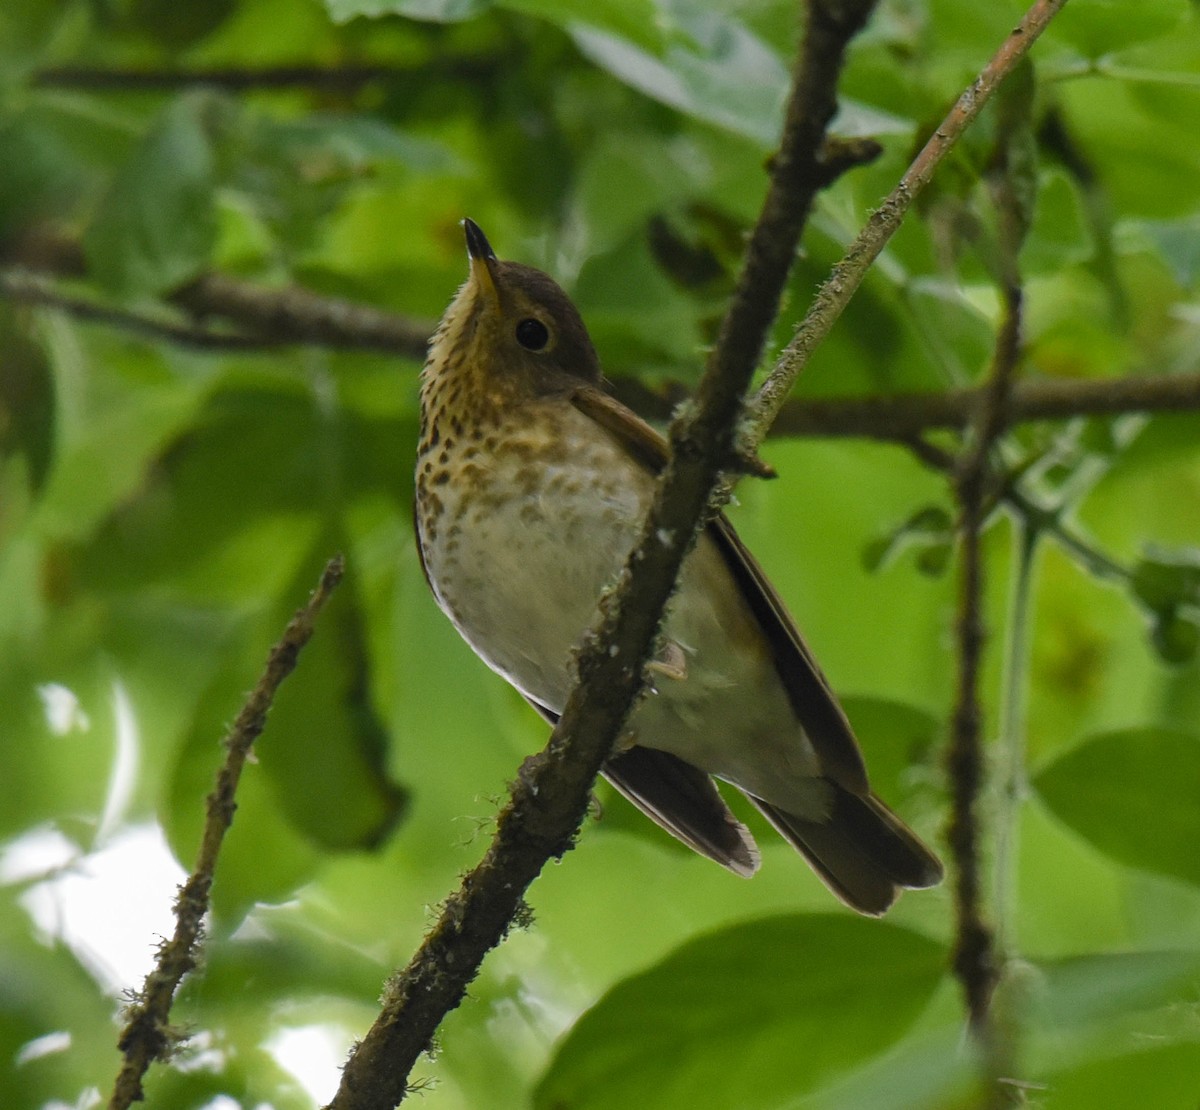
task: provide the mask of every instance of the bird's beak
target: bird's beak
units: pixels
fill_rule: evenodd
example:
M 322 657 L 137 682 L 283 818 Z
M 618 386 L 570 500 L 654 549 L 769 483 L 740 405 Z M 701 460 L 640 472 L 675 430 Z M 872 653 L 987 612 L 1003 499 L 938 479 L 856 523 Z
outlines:
M 499 302 L 495 271 L 498 260 L 482 229 L 471 218 L 464 218 L 462 224 L 464 229 L 470 264 L 471 279 L 478 287 L 485 301 L 494 306 Z

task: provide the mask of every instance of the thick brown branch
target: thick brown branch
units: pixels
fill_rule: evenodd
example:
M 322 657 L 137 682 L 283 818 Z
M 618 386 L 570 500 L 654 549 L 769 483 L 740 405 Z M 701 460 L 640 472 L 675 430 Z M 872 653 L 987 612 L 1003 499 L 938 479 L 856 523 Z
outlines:
M 872 7 L 872 0 L 855 5 L 814 4 L 792 91 L 783 141 L 758 226 L 752 237 L 735 296 L 695 402 L 672 430 L 673 458 L 662 479 L 639 542 L 614 593 L 602 603 L 598 623 L 585 638 L 578 657 L 579 680 L 546 749 L 523 766 L 488 853 L 449 901 L 410 965 L 391 982 L 380 1017 L 349 1059 L 332 1106 L 338 1110 L 375 1110 L 395 1105 L 404 1097 L 409 1073 L 446 1012 L 458 1005 L 488 950 L 499 942 L 521 907 L 523 894 L 548 858 L 567 850 L 584 816 L 592 783 L 610 752 L 640 691 L 663 610 L 722 469 L 731 455 L 736 419 L 787 271 L 811 193 L 802 189 L 804 167 L 815 167 L 845 46 Z M 829 20 L 828 11 L 847 12 L 853 6 L 859 17 Z M 821 89 L 808 68 L 818 54 Z M 771 302 L 766 312 L 752 295 L 755 290 Z
M 324 296 L 297 286 L 271 289 L 228 275 L 209 272 L 171 294 L 170 301 L 198 318 L 214 317 L 240 326 L 247 334 L 276 343 L 305 343 L 397 354 L 423 361 L 433 322 L 416 320 L 348 300 Z
M 176 927 L 172 938 L 161 946 L 155 968 L 151 971 L 134 1003 L 128 1008 L 118 1046 L 124 1055 L 109 1104 L 109 1110 L 123 1110 L 143 1098 L 142 1080 L 152 1061 L 168 1056 L 178 1036 L 169 1025 L 170 1009 L 177 989 L 184 976 L 194 968 L 220 849 L 236 810 L 236 789 L 251 746 L 262 730 L 278 687 L 294 668 L 299 653 L 312 635 L 315 618 L 344 573 L 342 557 L 337 555 L 326 567 L 312 598 L 294 616 L 268 657 L 266 668 L 225 739 L 226 755 L 206 804 L 206 818 L 195 868 L 178 893 L 175 909 Z

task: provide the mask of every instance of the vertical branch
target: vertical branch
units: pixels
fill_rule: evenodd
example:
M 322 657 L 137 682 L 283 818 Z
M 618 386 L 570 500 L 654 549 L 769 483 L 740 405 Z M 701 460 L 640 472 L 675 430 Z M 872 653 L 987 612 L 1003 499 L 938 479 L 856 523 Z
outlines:
M 980 702 L 978 688 L 985 634 L 981 610 L 984 579 L 981 546 L 989 454 L 1003 427 L 1003 411 L 1020 356 L 1021 292 L 1014 284 L 1005 290 L 1006 312 L 997 341 L 989 383 L 975 423 L 974 434 L 955 475 L 956 492 L 960 504 L 961 560 L 957 629 L 958 661 L 956 704 L 952 720 L 952 734 L 946 762 L 950 782 L 951 808 L 946 834 L 954 867 L 953 891 L 956 931 L 952 967 L 962 986 L 971 1027 L 990 1057 L 992 1049 L 988 1015 L 991 997 L 1000 973 L 992 930 L 986 922 L 982 909 L 978 802 L 984 775 Z
M 956 927 L 953 968 L 962 985 L 970 1027 L 982 1049 L 988 1103 L 1005 1105 L 1006 1093 L 997 1084 L 1011 1069 L 1014 1053 L 1013 1036 L 994 1022 L 989 1011 L 1004 960 L 983 911 L 978 803 L 985 775 L 979 684 L 981 662 L 986 634 L 981 610 L 984 585 L 982 534 L 988 510 L 986 498 L 992 448 L 1005 426 L 1005 413 L 1021 354 L 1022 295 L 1018 253 L 1031 222 L 1036 184 L 1036 167 L 1030 123 L 1034 93 L 1032 70 L 1024 65 L 998 102 L 996 145 L 984 178 L 997 216 L 994 266 L 1005 309 L 988 379 L 970 439 L 953 474 L 959 503 L 962 551 L 959 590 L 957 694 L 951 741 L 946 757 L 952 802 L 946 830 L 954 865 L 954 900 Z

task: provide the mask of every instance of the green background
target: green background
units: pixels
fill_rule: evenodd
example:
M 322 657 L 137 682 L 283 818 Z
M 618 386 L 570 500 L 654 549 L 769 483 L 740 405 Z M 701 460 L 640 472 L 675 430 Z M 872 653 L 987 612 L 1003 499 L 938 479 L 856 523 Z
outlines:
M 100 916 L 80 927 L 64 909 L 71 879 L 88 877 L 111 913 L 149 889 L 164 916 L 140 938 L 145 967 L 169 920 L 172 883 L 125 847 L 159 841 L 189 869 L 224 730 L 256 677 L 268 647 L 337 549 L 350 567 L 248 767 L 218 874 L 202 969 L 186 983 L 174 1015 L 192 1040 L 146 1082 L 151 1107 L 310 1106 L 314 1098 L 271 1050 L 281 1032 L 318 1029 L 331 1057 L 315 1098 L 331 1095 L 341 1055 L 371 1022 L 385 975 L 407 959 L 437 905 L 482 853 L 506 782 L 546 728 L 459 640 L 426 593 L 410 531 L 418 362 L 307 345 L 216 353 L 0 299 L 0 1103 L 84 1105 L 115 1076 L 120 981 L 104 965 Z M 759 204 L 788 81 L 796 11 L 779 1 L 229 0 L 185 7 L 168 0 L 7 0 L 0 12 L 0 263 L 16 263 L 39 237 L 71 242 L 79 260 L 60 288 L 154 320 L 177 319 L 166 295 L 210 268 L 274 289 L 290 283 L 434 322 L 466 274 L 459 219 L 476 218 L 500 254 L 549 269 L 576 299 L 610 375 L 694 383 Z M 1088 550 L 1070 551 L 1048 533 L 1034 547 L 1027 595 L 1017 589 L 1021 526 L 998 512 L 986 533 L 988 650 L 983 687 L 991 774 L 983 805 L 987 907 L 1013 960 L 995 1002 L 1027 1104 L 1065 1110 L 1136 1105 L 1194 1110 L 1200 1100 L 1200 664 L 1200 416 L 1187 414 L 1026 425 L 1007 435 L 1003 456 Z M 747 883 L 682 850 L 602 786 L 602 815 L 530 891 L 534 922 L 494 953 L 419 1072 L 426 1107 L 946 1108 L 974 1105 L 960 999 L 946 969 L 953 922 L 947 889 L 905 896 L 885 923 L 854 919 L 753 815 L 764 867 Z M 1017 184 L 1034 204 L 1020 259 L 1026 296 L 1024 377 L 1064 380 L 1197 371 L 1200 346 L 1200 11 L 1186 0 L 1073 0 L 1035 49 L 1016 111 Z M 730 514 L 792 608 L 861 735 L 876 790 L 936 844 L 947 810 L 941 758 L 954 696 L 952 498 L 945 481 L 899 447 L 865 440 L 774 440 L 763 451 L 782 479 L 742 485 Z M 943 168 L 801 380 L 804 397 L 951 389 L 986 375 L 999 313 L 995 261 L 1004 248 L 989 187 L 999 116 L 989 110 Z M 880 160 L 845 177 L 817 203 L 772 344 L 783 345 L 818 284 L 941 115 L 1021 16 L 1021 5 L 889 0 L 851 51 L 836 130 L 881 140 Z M 263 87 L 262 73 L 280 66 L 383 68 L 369 80 Z M 66 78 L 84 68 L 116 73 L 226 74 L 149 88 Z M 69 691 L 76 708 L 57 723 L 46 702 Z

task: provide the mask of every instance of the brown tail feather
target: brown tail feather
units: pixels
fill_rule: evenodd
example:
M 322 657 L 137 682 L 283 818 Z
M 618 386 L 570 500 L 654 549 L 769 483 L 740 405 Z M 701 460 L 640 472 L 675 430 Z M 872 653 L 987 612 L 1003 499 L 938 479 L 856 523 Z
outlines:
M 936 885 L 944 875 L 941 862 L 893 812 L 872 795 L 860 796 L 833 785 L 833 803 L 827 820 L 816 822 L 793 816 L 754 796 L 750 798 L 777 830 L 802 853 L 821 879 L 846 904 L 862 914 L 881 916 L 893 903 L 902 888 L 920 889 Z
M 697 768 L 665 752 L 636 745 L 609 760 L 602 771 L 610 783 L 660 826 L 697 852 L 719 863 L 741 877 L 750 877 L 759 867 L 760 855 L 749 830 L 734 816 L 722 798 L 712 778 Z

